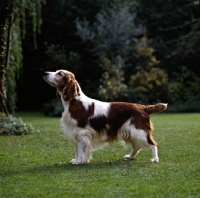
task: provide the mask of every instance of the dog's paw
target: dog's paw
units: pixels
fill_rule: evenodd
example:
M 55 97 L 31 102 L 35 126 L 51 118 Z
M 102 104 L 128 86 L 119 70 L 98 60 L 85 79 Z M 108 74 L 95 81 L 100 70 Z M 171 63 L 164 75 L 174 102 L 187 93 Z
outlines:
M 73 159 L 69 162 L 72 164 L 76 165 L 81 164 L 85 164 L 91 162 L 89 160 L 85 162 L 76 160 L 77 159 Z
M 77 160 L 75 159 L 73 159 L 69 162 L 72 163 Z
M 125 155 L 123 158 L 125 160 L 129 160 L 134 158 L 129 155 Z
M 83 163 L 75 159 L 73 159 L 69 162 L 72 164 L 76 164 L 74 165 L 81 164 Z
M 150 162 L 154 163 L 158 163 L 159 162 L 159 158 L 153 158 L 149 160 L 151 161 Z

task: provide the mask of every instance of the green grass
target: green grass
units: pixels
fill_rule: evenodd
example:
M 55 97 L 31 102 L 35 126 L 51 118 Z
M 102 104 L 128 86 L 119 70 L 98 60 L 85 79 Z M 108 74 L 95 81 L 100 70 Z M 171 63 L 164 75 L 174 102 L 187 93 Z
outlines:
M 130 148 L 124 148 L 120 143 L 116 143 L 93 153 L 93 160 L 88 165 L 72 165 L 68 162 L 74 157 L 75 152 L 74 147 L 65 140 L 59 127 L 59 118 L 54 118 L 44 117 L 40 114 L 34 113 L 22 113 L 16 115 L 23 118 L 24 122 L 30 122 L 42 133 L 23 136 L 14 136 L 0 137 L 0 198 L 43 197 L 106 197 L 137 197 L 142 198 L 181 197 L 185 198 L 190 197 L 200 197 L 200 114 L 166 114 L 162 113 L 151 116 L 154 126 L 154 137 L 158 144 L 158 148 L 160 163 L 154 164 L 149 162 L 151 155 L 149 149 L 143 150 L 136 156 L 136 159 L 129 161 L 122 161 L 124 155 L 130 153 Z

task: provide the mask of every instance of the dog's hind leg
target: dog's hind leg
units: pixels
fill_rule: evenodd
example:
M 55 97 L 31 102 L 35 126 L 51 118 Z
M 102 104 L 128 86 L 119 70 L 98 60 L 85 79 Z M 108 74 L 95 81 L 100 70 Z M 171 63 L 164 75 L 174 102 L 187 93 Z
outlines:
M 158 154 L 157 150 L 157 146 L 149 144 L 151 145 L 149 146 L 152 153 L 152 159 L 151 157 L 150 162 L 159 162 Z
M 135 148 L 133 147 L 131 152 L 130 153 L 130 154 L 124 156 L 123 159 L 127 160 L 128 159 L 132 159 L 138 154 L 141 149 L 139 148 Z

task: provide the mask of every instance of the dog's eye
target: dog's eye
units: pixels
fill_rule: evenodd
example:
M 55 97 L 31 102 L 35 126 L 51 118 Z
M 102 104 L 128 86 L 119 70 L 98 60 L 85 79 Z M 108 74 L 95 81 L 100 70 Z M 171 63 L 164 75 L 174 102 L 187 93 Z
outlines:
M 57 73 L 59 74 L 57 75 L 62 76 L 62 73 L 60 72 Z

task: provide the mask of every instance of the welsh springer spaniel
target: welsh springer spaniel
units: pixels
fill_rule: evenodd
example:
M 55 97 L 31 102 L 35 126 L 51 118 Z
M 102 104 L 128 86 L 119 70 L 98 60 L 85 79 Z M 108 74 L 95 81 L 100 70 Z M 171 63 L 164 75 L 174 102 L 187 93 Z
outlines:
M 150 120 L 150 114 L 161 112 L 167 108 L 167 104 L 161 103 L 154 105 L 149 105 L 147 106 L 139 104 L 122 102 L 103 102 L 89 98 L 82 91 L 78 83 L 75 79 L 75 75 L 70 72 L 65 70 L 59 70 L 55 72 L 45 72 L 43 77 L 46 82 L 57 89 L 57 93 L 60 95 L 64 108 L 61 120 L 61 126 L 64 133 L 66 135 L 70 142 L 74 144 L 76 148 L 76 157 L 70 161 L 73 164 L 81 164 L 88 163 L 92 156 L 92 151 L 106 143 L 110 143 L 120 139 L 124 141 L 132 146 L 132 150 L 129 154 L 124 156 L 124 159 L 130 159 L 134 158 L 141 148 L 149 147 L 152 153 L 151 162 L 159 162 L 157 151 L 157 144 L 152 136 L 153 126 Z

